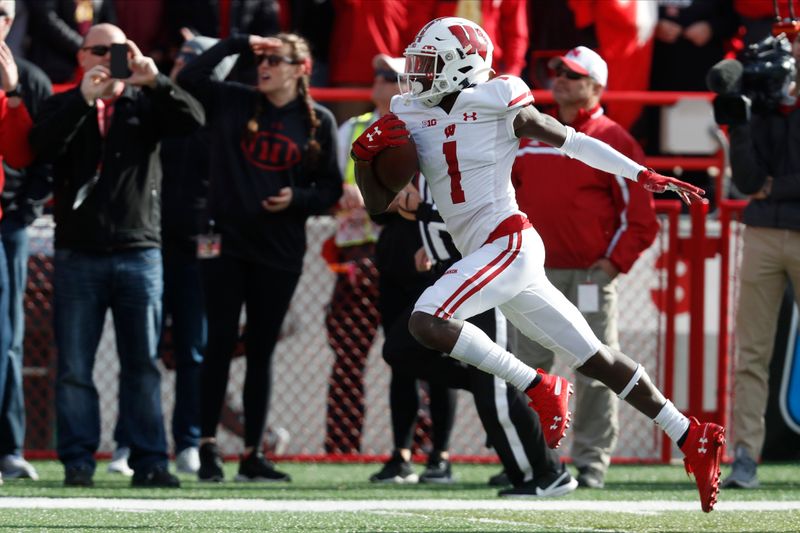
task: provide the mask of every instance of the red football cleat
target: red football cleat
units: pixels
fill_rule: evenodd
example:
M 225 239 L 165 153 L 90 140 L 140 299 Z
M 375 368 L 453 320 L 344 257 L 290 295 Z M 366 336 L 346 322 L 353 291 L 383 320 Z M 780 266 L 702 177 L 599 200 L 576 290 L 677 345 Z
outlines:
M 534 387 L 527 390 L 526 394 L 530 399 L 529 406 L 535 410 L 539 416 L 542 429 L 548 447 L 557 448 L 565 435 L 570 423 L 572 413 L 568 410 L 569 395 L 573 394 L 573 386 L 563 377 L 547 374 L 541 369 L 537 369 L 537 373 L 542 377 L 541 381 Z
M 687 437 L 681 449 L 685 455 L 684 461 L 687 474 L 694 474 L 700 496 L 702 511 L 707 512 L 712 511 L 719 492 L 720 464 L 723 446 L 725 442 L 724 434 L 726 429 L 714 423 L 699 423 L 696 418 L 690 417 L 690 424 Z

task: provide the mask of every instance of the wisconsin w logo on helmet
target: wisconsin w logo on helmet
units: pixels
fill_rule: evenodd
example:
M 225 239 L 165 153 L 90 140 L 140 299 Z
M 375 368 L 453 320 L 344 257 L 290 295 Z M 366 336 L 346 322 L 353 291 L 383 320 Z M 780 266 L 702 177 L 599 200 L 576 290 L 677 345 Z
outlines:
M 445 17 L 431 21 L 420 30 L 415 39 L 405 50 L 406 63 L 405 71 L 400 77 L 401 89 L 406 100 L 420 100 L 426 105 L 431 106 L 439 104 L 443 96 L 488 80 L 491 70 L 493 45 L 486 33 L 480 26 L 469 20 L 457 17 Z
M 465 54 L 479 54 L 485 61 L 487 54 L 487 43 L 489 40 L 481 28 L 476 26 L 453 25 L 448 28 L 453 35 L 459 40 Z

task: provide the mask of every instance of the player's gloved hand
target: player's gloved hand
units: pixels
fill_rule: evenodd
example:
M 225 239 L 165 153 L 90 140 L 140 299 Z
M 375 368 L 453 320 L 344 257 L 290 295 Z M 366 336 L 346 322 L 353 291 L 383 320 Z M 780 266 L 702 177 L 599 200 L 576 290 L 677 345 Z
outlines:
M 351 156 L 359 160 L 366 161 L 371 161 L 380 152 L 389 147 L 399 146 L 409 142 L 409 133 L 404 122 L 392 113 L 388 113 L 380 118 L 367 128 L 352 144 Z
M 675 191 L 687 205 L 694 201 L 703 201 L 702 196 L 706 193 L 703 189 L 677 179 L 662 175 L 657 173 L 651 169 L 647 169 L 640 171 L 636 180 L 647 190 L 651 192 L 659 193 L 667 191 Z

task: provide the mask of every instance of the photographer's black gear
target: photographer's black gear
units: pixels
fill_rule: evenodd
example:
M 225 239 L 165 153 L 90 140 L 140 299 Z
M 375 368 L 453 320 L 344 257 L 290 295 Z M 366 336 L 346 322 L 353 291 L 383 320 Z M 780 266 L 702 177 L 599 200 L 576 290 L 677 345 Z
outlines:
M 753 113 L 768 113 L 777 110 L 780 104 L 786 101 L 791 83 L 795 80 L 796 70 L 795 61 L 792 55 L 791 44 L 784 34 L 776 37 L 770 36 L 748 47 L 740 56 L 740 60 L 722 60 L 709 71 L 706 80 L 708 88 L 719 95 L 714 99 L 714 114 L 717 123 L 731 125 L 742 124 L 749 121 L 751 108 Z
M 752 99 L 754 112 L 767 112 L 774 111 L 787 96 L 790 83 L 794 80 L 796 74 L 795 63 L 792 53 L 792 45 L 784 34 L 776 37 L 770 36 L 759 42 L 748 47 L 741 55 L 740 59 L 743 65 L 742 82 L 742 92 Z
M 709 90 L 718 94 L 713 103 L 715 120 L 718 124 L 735 125 L 744 124 L 750 120 L 751 100 L 747 97 L 741 94 L 744 68 L 740 61 L 733 59 L 725 59 L 713 66 L 707 74 L 706 81 Z

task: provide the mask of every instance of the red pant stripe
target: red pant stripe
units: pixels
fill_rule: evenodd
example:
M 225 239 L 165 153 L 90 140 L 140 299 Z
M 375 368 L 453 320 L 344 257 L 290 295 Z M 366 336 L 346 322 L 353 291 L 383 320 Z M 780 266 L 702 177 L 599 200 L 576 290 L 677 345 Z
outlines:
M 509 235 L 508 247 L 504 250 L 494 259 L 479 271 L 464 282 L 442 305 L 433 316 L 449 319 L 464 302 L 496 277 L 510 265 L 518 254 L 522 241 L 520 231 Z M 483 279 L 479 280 L 482 277 L 504 259 L 506 258 L 505 262 Z M 447 309 L 455 299 L 466 291 L 466 293 L 452 305 L 451 309 Z M 513 244 L 515 234 L 517 237 L 517 243 Z

